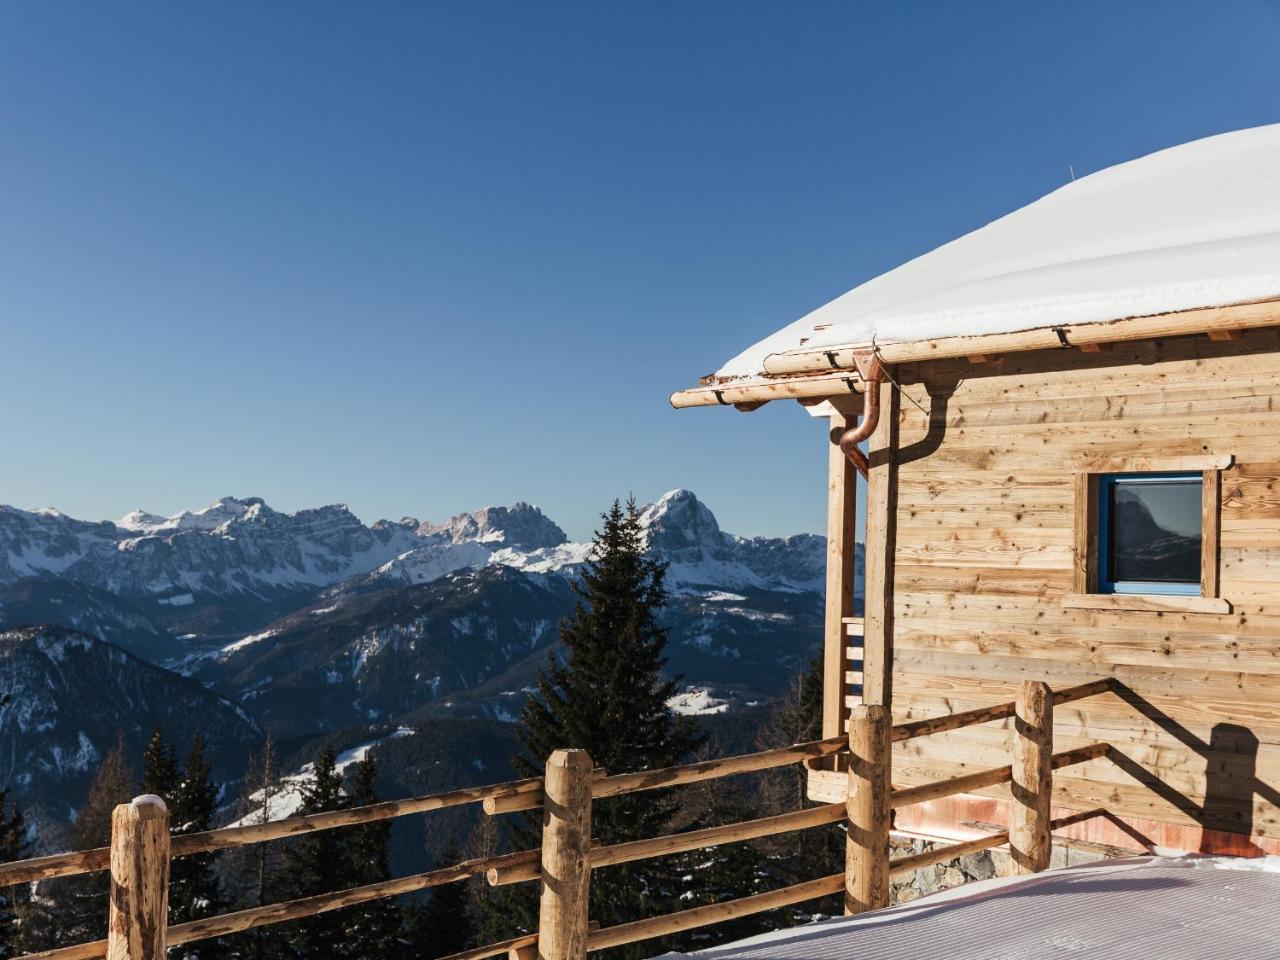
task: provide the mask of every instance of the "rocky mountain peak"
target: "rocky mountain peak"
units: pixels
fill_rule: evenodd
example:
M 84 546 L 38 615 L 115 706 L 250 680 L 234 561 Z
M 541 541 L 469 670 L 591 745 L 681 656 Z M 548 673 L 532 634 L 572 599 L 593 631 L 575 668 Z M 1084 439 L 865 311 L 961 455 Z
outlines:
M 527 551 L 551 549 L 567 542 L 568 538 L 562 529 L 536 506 L 523 502 L 518 502 L 509 506 L 496 506 L 483 508 L 472 513 L 459 514 L 440 524 L 424 523 L 417 529 L 420 536 L 437 537 L 455 544 L 473 542 Z
M 116 526 L 123 530 L 131 532 L 146 533 L 165 524 L 167 520 L 165 517 L 145 511 L 140 508 L 129 512 L 116 521 Z
M 185 510 L 167 517 L 163 517 L 140 509 L 128 513 L 115 524 L 120 529 L 143 536 L 161 536 L 191 531 L 209 532 L 218 529 L 228 523 L 242 518 L 251 511 L 261 511 L 266 505 L 261 498 L 251 497 L 243 500 L 231 497 L 221 497 L 200 510 L 191 511 Z
M 713 513 L 688 489 L 676 489 L 665 494 L 655 502 L 644 507 L 639 519 L 646 532 L 647 544 L 650 549 L 673 561 L 702 559 L 709 557 L 721 558 L 726 555 L 725 538 Z

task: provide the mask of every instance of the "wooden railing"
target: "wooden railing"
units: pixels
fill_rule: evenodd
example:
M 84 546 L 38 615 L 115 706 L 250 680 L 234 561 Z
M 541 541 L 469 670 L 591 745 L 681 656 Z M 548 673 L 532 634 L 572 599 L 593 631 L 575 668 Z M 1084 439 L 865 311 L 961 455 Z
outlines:
M 26 955 L 18 960 L 162 960 L 168 947 L 210 939 L 435 887 L 510 866 L 526 855 L 519 853 L 465 861 L 446 868 L 286 902 L 269 904 L 167 927 L 167 877 L 170 858 L 293 837 L 317 831 L 376 822 L 424 812 L 537 794 L 541 805 L 542 777 L 242 826 L 236 826 L 169 838 L 169 815 L 159 797 L 140 797 L 113 812 L 111 847 L 64 853 L 0 865 L 0 887 L 52 878 L 76 876 L 110 869 L 112 879 L 107 938 Z M 448 960 L 482 960 L 537 941 L 535 936 L 525 936 L 456 954 Z M 141 858 L 149 867 L 141 873 L 130 868 Z
M 482 960 L 508 953 L 513 960 L 582 960 L 586 952 L 651 939 L 843 892 L 847 913 L 887 907 L 891 876 L 1008 843 L 1016 870 L 1032 873 L 1048 866 L 1053 830 L 1102 813 L 1094 810 L 1051 823 L 1049 816 L 1053 770 L 1108 755 L 1107 744 L 1094 744 L 1057 754 L 1052 752 L 1053 707 L 1112 689 L 1106 680 L 1053 692 L 1043 683 L 1025 682 L 1016 701 L 893 727 L 886 706 L 858 705 L 850 718 L 849 735 L 746 755 L 613 776 L 597 771 L 584 750 L 557 750 L 548 760 L 544 777 L 169 838 L 169 815 L 159 797 L 140 797 L 114 811 L 111 846 L 0 865 L 0 886 L 111 870 L 108 938 L 31 954 L 19 960 L 162 960 L 168 947 L 219 937 L 485 875 L 492 885 L 542 880 L 537 931 L 455 954 L 446 960 Z M 543 808 L 541 848 L 472 860 L 424 873 L 167 926 L 167 884 L 170 859 L 449 808 L 479 803 L 489 815 Z M 845 872 L 755 895 L 603 928 L 589 922 L 588 893 L 593 869 L 842 822 L 848 825 Z M 591 842 L 592 801 L 772 769 L 846 753 L 849 783 L 847 801 L 753 820 L 603 846 Z M 1014 802 L 1008 831 L 891 861 L 889 839 L 893 809 L 1011 782 Z M 1014 761 L 1007 766 L 897 790 L 891 788 L 892 743 L 990 721 L 1015 718 Z

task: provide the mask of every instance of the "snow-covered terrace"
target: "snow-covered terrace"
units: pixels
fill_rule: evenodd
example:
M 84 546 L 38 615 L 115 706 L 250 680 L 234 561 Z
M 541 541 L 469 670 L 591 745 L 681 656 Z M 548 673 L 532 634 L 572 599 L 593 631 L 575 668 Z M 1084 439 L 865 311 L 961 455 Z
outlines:
M 1060 960 L 1066 956 L 1098 960 L 1210 960 L 1275 960 L 1280 954 L 1280 857 L 1249 859 L 1182 856 L 1105 861 L 1023 877 L 1000 878 L 963 886 L 881 911 L 779 931 L 691 954 L 665 954 L 664 960 L 693 956 L 710 960 L 1010 960 Z

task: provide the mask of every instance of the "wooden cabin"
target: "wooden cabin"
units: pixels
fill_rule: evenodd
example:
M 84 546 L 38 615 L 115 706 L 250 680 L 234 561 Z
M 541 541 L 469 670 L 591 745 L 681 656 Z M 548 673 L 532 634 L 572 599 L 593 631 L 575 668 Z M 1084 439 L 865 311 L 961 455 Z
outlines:
M 1108 679 L 1111 691 L 1054 711 L 1054 750 L 1106 740 L 1112 755 L 1058 771 L 1053 788 L 1054 814 L 1102 808 L 1107 815 L 1076 824 L 1058 837 L 1140 848 L 1155 845 L 1234 854 L 1280 853 L 1280 125 L 1240 131 L 1189 143 L 1093 174 L 848 292 L 753 346 L 671 401 L 676 408 L 717 404 L 745 411 L 790 398 L 829 423 L 829 464 L 824 737 L 842 733 L 854 704 L 884 704 L 897 725 L 1011 700 L 1026 679 L 1059 688 Z M 1015 724 L 1009 720 L 896 743 L 891 761 L 894 788 L 930 783 L 1008 761 Z M 1010 787 L 1000 786 L 899 811 L 898 828 L 960 840 L 1007 821 Z M 865 616 L 852 616 L 855 484 L 866 487 Z M 832 762 L 808 775 L 812 799 L 843 800 L 848 777 Z

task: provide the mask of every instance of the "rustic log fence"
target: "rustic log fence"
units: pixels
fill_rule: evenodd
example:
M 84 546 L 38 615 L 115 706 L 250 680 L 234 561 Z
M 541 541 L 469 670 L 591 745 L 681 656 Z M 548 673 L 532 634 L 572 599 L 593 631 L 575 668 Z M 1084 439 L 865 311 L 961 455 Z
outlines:
M 1045 684 L 1027 681 L 1014 702 L 894 726 L 886 706 L 860 704 L 850 717 L 848 735 L 751 754 L 612 776 L 594 769 L 590 757 L 582 750 L 556 750 L 548 760 L 544 777 L 292 818 L 170 837 L 168 812 L 158 797 L 143 796 L 114 810 L 111 846 L 0 864 L 0 887 L 108 870 L 112 874 L 108 938 L 27 955 L 24 960 L 162 960 L 168 947 L 232 934 L 484 875 L 494 885 L 541 880 L 538 931 L 458 953 L 445 960 L 484 960 L 506 954 L 513 960 L 583 960 L 587 952 L 657 938 L 843 892 L 848 914 L 887 907 L 892 876 L 1007 844 L 1016 870 L 1031 873 L 1048 867 L 1053 831 L 1103 813 L 1095 809 L 1050 822 L 1053 770 L 1109 755 L 1109 746 L 1099 743 L 1055 754 L 1052 749 L 1053 708 L 1113 689 L 1107 680 L 1052 692 Z M 410 876 L 167 926 L 167 888 L 170 859 L 465 805 L 478 804 L 490 815 L 542 808 L 543 826 L 541 848 L 478 859 Z M 847 825 L 845 872 L 754 895 L 603 928 L 589 921 L 590 873 L 597 868 L 843 822 Z M 593 800 L 768 770 L 838 755 L 848 756 L 847 800 L 754 820 L 611 845 L 592 845 L 591 816 Z M 894 809 L 1011 782 L 1013 803 L 1009 830 L 895 859 L 890 858 L 889 840 Z M 982 723 L 1014 718 L 1014 756 L 1011 765 L 897 790 L 892 787 L 892 743 Z

